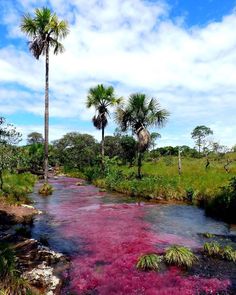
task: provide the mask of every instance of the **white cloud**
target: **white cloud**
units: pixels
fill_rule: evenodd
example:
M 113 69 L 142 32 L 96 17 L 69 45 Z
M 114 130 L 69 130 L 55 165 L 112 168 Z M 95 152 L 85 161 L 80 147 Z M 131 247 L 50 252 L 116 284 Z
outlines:
M 127 96 L 130 92 L 141 91 L 160 98 L 161 104 L 171 111 L 170 124 L 175 130 L 176 122 L 182 122 L 182 133 L 186 133 L 183 126 L 185 122 L 187 130 L 199 124 L 213 124 L 219 120 L 222 132 L 218 134 L 229 144 L 233 144 L 234 137 L 227 139 L 222 135 L 227 133 L 230 123 L 231 135 L 236 133 L 236 118 L 229 119 L 236 111 L 235 97 L 236 91 L 236 36 L 235 32 L 236 22 L 236 11 L 224 17 L 221 22 L 210 23 L 204 27 L 186 28 L 183 24 L 183 19 L 174 21 L 169 18 L 170 7 L 166 5 L 164 1 L 152 2 L 137 0 L 104 0 L 100 1 L 92 0 L 50 0 L 53 9 L 70 22 L 70 34 L 64 42 L 67 51 L 62 55 L 50 58 L 51 115 L 55 117 L 79 117 L 83 120 L 90 120 L 93 111 L 85 110 L 84 104 L 88 88 L 99 83 L 116 83 L 117 94 Z M 44 81 L 44 60 L 37 61 L 31 57 L 29 53 L 13 45 L 0 49 L 0 83 L 11 83 L 26 87 L 22 100 L 17 100 L 21 91 L 16 89 L 10 93 L 14 102 L 13 106 L 5 100 L 0 90 L 0 106 L 4 111 L 7 105 L 13 113 L 23 108 L 29 112 L 42 114 L 42 108 Z M 15 5 L 7 5 L 10 12 L 10 21 L 4 18 L 11 37 L 15 36 L 24 37 L 16 29 L 22 11 L 31 11 L 36 6 L 43 6 L 48 1 L 20 0 L 21 8 Z M 30 100 L 28 96 L 35 92 L 35 96 Z

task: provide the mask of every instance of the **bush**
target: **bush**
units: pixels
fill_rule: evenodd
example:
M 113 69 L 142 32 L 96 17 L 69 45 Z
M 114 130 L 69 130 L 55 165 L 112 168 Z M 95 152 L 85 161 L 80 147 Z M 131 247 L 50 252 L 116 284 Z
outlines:
M 221 253 L 221 257 L 226 260 L 229 261 L 231 261 L 236 262 L 236 251 L 230 246 L 226 246 L 222 249 Z
M 45 196 L 52 195 L 53 191 L 53 187 L 49 184 L 48 183 L 44 183 L 39 189 L 38 193 L 41 195 Z
M 236 177 L 233 177 L 230 181 L 228 186 L 226 186 L 222 187 L 220 192 L 216 197 L 206 204 L 206 212 L 211 215 L 220 217 L 221 218 L 227 221 L 232 223 L 236 223 L 236 214 L 235 216 L 236 208 Z
M 146 271 L 155 270 L 153 271 L 158 271 L 160 267 L 160 263 L 162 262 L 162 257 L 154 253 L 150 254 L 147 254 L 140 256 L 136 265 L 137 269 Z
M 28 283 L 26 280 L 20 277 L 20 274 L 16 267 L 16 258 L 13 250 L 6 244 L 1 244 L 0 247 L 0 289 L 4 295 L 15 295 L 32 294 Z
M 215 256 L 215 257 L 220 255 L 221 251 L 221 247 L 219 243 L 215 242 L 210 242 L 212 243 L 205 243 L 203 249 L 204 249 L 204 253 L 208 256 Z
M 167 264 L 176 265 L 176 266 L 185 267 L 189 268 L 190 267 L 197 261 L 197 257 L 193 254 L 191 250 L 187 248 L 182 246 L 174 245 L 167 249 L 165 254 L 164 257 Z
M 28 195 L 28 194 L 32 192 L 33 190 L 34 185 L 37 179 L 37 177 L 29 173 L 17 174 L 11 174 L 8 173 L 4 174 L 4 184 L 2 194 L 5 198 L 3 200 L 11 204 L 16 204 L 18 205 L 23 203 L 27 204 L 31 203 L 31 201 Z

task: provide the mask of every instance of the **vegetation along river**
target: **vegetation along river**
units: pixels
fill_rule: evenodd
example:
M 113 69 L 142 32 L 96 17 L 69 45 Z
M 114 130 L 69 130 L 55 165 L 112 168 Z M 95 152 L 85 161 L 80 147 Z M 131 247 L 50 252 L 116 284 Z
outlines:
M 210 275 L 205 272 L 203 265 L 187 272 L 175 267 L 166 267 L 160 272 L 144 272 L 137 270 L 135 266 L 138 258 L 141 254 L 153 252 L 161 253 L 169 246 L 175 244 L 187 246 L 194 251 L 199 251 L 206 239 L 200 234 L 206 232 L 213 233 L 221 237 L 230 233 L 228 225 L 205 216 L 203 210 L 193 206 L 170 204 L 157 204 L 138 202 L 134 199 L 99 191 L 99 189 L 91 185 L 80 186 L 76 185 L 77 180 L 72 178 L 60 177 L 51 181 L 55 189 L 53 196 L 43 197 L 33 194 L 36 207 L 44 212 L 36 218 L 33 229 L 33 237 L 47 242 L 52 249 L 65 253 L 71 258 L 71 267 L 68 282 L 61 294 L 98 294 L 102 295 L 123 294 L 157 294 L 161 295 L 166 294 L 184 295 L 191 294 L 228 294 L 226 290 L 232 285 L 232 281 L 227 273 L 227 269 L 219 276 L 219 272 L 214 272 L 214 267 L 209 269 Z

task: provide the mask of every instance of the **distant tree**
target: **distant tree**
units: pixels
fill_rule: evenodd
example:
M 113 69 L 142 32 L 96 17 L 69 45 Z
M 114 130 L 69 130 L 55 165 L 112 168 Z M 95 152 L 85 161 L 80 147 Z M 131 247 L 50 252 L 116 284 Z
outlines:
M 102 158 L 102 162 L 104 158 L 105 151 L 104 147 L 105 129 L 108 123 L 109 110 L 109 106 L 110 107 L 117 105 L 121 102 L 121 98 L 117 98 L 115 94 L 114 89 L 112 86 L 106 87 L 102 85 L 104 84 L 101 84 L 89 89 L 89 92 L 87 98 L 87 106 L 88 108 L 93 107 L 95 108 L 95 112 L 96 112 L 92 120 L 94 125 L 98 130 L 102 130 L 101 152 Z
M 198 152 L 200 156 L 201 153 L 201 149 L 204 150 L 206 143 L 206 139 L 208 136 L 213 134 L 213 132 L 210 128 L 203 125 L 195 127 L 191 134 L 192 138 L 195 142 L 195 143 L 198 148 Z
M 33 17 L 30 16 L 30 14 L 24 14 L 21 25 L 21 30 L 31 39 L 29 43 L 29 48 L 35 58 L 38 59 L 41 55 L 45 55 L 45 67 L 46 69 L 45 76 L 45 132 L 44 139 L 45 137 L 44 148 L 44 179 L 45 183 L 48 183 L 48 150 L 49 142 L 48 138 L 49 132 L 49 52 L 51 47 L 54 54 L 62 53 L 64 51 L 64 47 L 60 41 L 66 37 L 69 32 L 67 22 L 59 20 L 56 14 L 51 12 L 51 10 L 45 7 L 41 9 L 36 9 Z
M 236 152 L 236 146 L 235 144 L 232 148 L 232 151 L 235 152 Z
M 105 156 L 107 156 L 111 158 L 116 156 L 121 157 L 122 157 L 122 153 L 121 138 L 118 136 L 105 136 L 104 141 L 104 148 Z
M 3 190 L 3 186 L 4 182 L 3 177 L 3 172 L 12 169 L 15 162 L 14 160 L 15 154 L 15 149 L 14 145 L 18 143 L 21 139 L 21 135 L 16 129 L 13 125 L 5 123 L 5 119 L 4 118 L 0 118 L 0 189 Z
M 150 135 L 151 141 L 150 140 L 150 145 L 152 148 L 153 151 L 155 149 L 156 141 L 158 138 L 161 138 L 161 135 L 160 134 L 156 132 L 152 132 Z
M 42 144 L 44 141 L 42 134 L 37 132 L 33 132 L 29 134 L 28 134 L 27 138 L 27 142 L 29 145 L 34 144 Z
M 142 157 L 143 153 L 147 150 L 150 145 L 151 139 L 150 134 L 147 128 L 153 126 L 162 127 L 166 121 L 169 114 L 165 109 L 161 109 L 158 101 L 153 98 L 149 99 L 145 94 L 138 93 L 130 95 L 126 106 L 118 108 L 116 114 L 116 120 L 120 127 L 122 131 L 127 131 L 129 128 L 137 136 L 138 140 L 138 178 L 141 178 L 141 173 Z
M 66 134 L 60 139 L 53 142 L 54 152 L 60 164 L 69 168 L 76 168 L 82 170 L 88 166 L 91 166 L 95 164 L 97 159 L 97 154 L 99 151 L 99 146 L 94 137 L 88 134 L 81 134 L 76 132 L 72 132 Z
M 130 167 L 132 165 L 135 159 L 136 155 L 136 149 L 137 143 L 135 139 L 131 136 L 125 135 L 126 136 L 122 136 L 120 140 L 121 142 L 122 153 L 121 158 L 124 162 L 125 163 L 129 163 Z

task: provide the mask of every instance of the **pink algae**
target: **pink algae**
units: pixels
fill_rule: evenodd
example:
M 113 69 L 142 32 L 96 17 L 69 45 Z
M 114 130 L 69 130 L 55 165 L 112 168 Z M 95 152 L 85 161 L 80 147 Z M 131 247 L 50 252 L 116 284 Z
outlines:
M 215 278 L 208 279 L 195 276 L 186 276 L 177 267 L 169 267 L 159 273 L 155 272 L 142 272 L 137 270 L 135 265 L 139 256 L 145 253 L 149 253 L 156 252 L 161 254 L 168 245 L 179 244 L 197 247 L 197 243 L 186 238 L 172 234 L 154 232 L 151 227 L 151 223 L 145 220 L 146 210 L 149 205 L 131 204 L 106 204 L 102 201 L 104 194 L 98 193 L 96 189 L 92 186 L 80 187 L 75 187 L 75 180 L 64 180 L 64 183 L 60 182 L 60 187 L 58 187 L 58 191 L 65 186 L 68 192 L 63 191 L 64 194 L 68 194 L 71 188 L 73 196 L 69 199 L 64 197 L 61 203 L 52 205 L 56 219 L 67 221 L 60 226 L 60 230 L 63 234 L 64 238 L 69 240 L 78 237 L 83 243 L 78 245 L 78 253 L 72 257 L 72 268 L 70 274 L 70 291 L 76 294 L 90 294 L 111 295 L 115 294 L 154 295 L 183 295 L 200 294 L 202 291 L 210 294 L 215 294 L 219 291 L 227 289 L 230 283 L 227 279 L 223 281 Z

